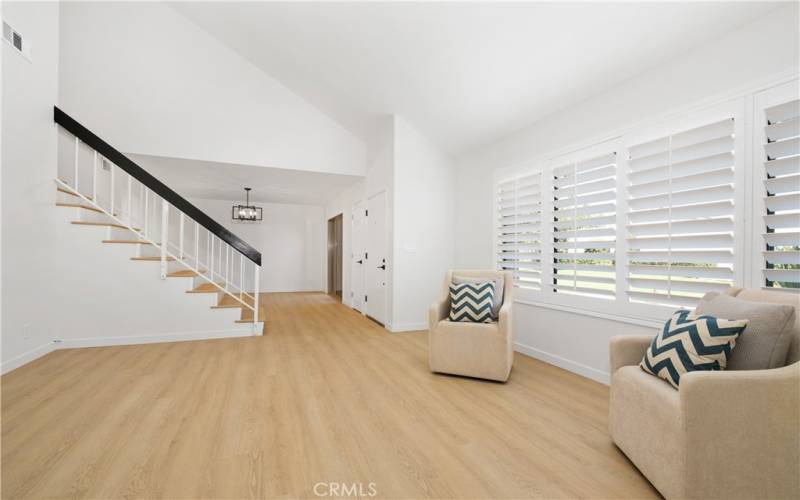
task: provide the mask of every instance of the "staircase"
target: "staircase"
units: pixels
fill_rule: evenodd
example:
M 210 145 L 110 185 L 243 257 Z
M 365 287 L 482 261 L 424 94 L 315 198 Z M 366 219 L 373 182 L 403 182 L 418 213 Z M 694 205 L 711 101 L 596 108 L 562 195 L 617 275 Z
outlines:
M 71 213 L 70 221 L 72 225 L 103 233 L 97 244 L 129 249 L 130 260 L 141 264 L 143 273 L 152 272 L 154 279 L 173 280 L 185 283 L 185 292 L 191 294 L 205 294 L 213 298 L 210 305 L 212 310 L 227 311 L 240 310 L 235 323 L 252 324 L 252 335 L 263 335 L 265 320 L 264 306 L 258 303 L 261 254 L 65 113 L 56 107 L 53 120 L 59 125 L 59 153 L 56 206 Z

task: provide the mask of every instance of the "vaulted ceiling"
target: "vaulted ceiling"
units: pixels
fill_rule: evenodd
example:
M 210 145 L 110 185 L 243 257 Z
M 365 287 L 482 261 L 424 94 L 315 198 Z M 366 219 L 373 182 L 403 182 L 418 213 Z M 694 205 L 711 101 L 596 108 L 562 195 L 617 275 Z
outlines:
M 513 132 L 534 121 L 605 90 L 719 36 L 778 7 L 780 3 L 756 2 L 623 2 L 439 3 L 373 2 L 175 2 L 172 7 L 366 141 L 378 116 L 396 112 L 452 154 L 459 154 Z

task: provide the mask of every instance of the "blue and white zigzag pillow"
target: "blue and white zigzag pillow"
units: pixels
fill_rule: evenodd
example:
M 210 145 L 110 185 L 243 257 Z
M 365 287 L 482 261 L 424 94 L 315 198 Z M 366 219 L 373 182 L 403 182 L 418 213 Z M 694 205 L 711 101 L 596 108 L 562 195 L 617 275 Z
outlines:
M 492 310 L 494 294 L 494 282 L 482 282 L 480 283 L 463 283 L 450 285 L 450 321 L 469 322 L 488 323 L 492 322 Z
M 747 326 L 748 320 L 728 320 L 706 315 L 700 316 L 693 315 L 687 310 L 680 310 L 674 313 L 661 332 L 653 340 L 640 364 L 643 370 L 666 380 L 677 389 L 681 376 L 691 371 L 706 370 L 723 370 L 726 366 L 728 357 L 735 345 L 737 339 Z

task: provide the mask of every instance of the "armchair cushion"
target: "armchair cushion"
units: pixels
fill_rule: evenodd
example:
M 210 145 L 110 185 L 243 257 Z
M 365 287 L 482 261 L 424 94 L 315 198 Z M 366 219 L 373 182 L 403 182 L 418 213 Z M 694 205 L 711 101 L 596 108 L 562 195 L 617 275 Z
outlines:
M 712 316 L 693 316 L 687 309 L 675 312 L 663 329 L 653 340 L 640 365 L 644 371 L 667 380 L 673 387 L 678 388 L 681 376 L 692 371 L 725 369 L 728 357 L 736 343 L 736 340 L 748 324 L 747 320 L 735 320 L 719 319 Z
M 492 310 L 494 294 L 494 283 L 491 281 L 477 283 L 450 284 L 450 313 L 449 317 L 450 321 L 459 322 L 490 323 L 493 319 Z
M 746 331 L 739 340 L 736 348 L 729 357 L 727 370 L 749 370 L 775 368 L 784 366 L 792 335 L 796 311 L 792 305 L 750 301 L 727 295 L 708 293 L 701 301 L 694 312 L 699 315 L 706 314 L 725 318 L 749 320 Z

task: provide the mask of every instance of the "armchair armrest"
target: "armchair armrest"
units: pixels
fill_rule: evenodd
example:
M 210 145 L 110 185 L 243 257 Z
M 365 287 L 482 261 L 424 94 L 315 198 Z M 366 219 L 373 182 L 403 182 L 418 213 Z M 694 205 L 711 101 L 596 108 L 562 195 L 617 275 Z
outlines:
M 615 335 L 608 344 L 608 370 L 609 376 L 624 366 L 630 366 L 637 365 L 641 362 L 645 352 L 653 340 L 653 335 Z
M 743 497 L 782 498 L 797 498 L 800 494 L 800 427 L 800 361 L 788 366 L 774 369 L 738 371 L 705 371 L 691 372 L 681 377 L 679 393 L 688 449 L 687 458 L 688 479 L 698 497 L 709 496 L 722 477 L 728 483 L 728 487 Z
M 501 334 L 509 339 L 509 342 L 513 344 L 513 338 L 510 337 L 513 335 L 512 320 L 513 322 L 513 300 L 505 300 L 498 313 L 498 329 Z
M 620 368 L 624 366 L 638 365 L 644 357 L 646 351 L 653 339 L 654 335 L 619 335 L 611 338 L 609 346 L 609 373 L 611 377 Z
M 428 319 L 429 329 L 433 330 L 438 323 L 440 321 L 444 319 L 448 316 L 449 310 L 449 300 L 439 300 L 439 301 L 432 303 L 429 307 Z

